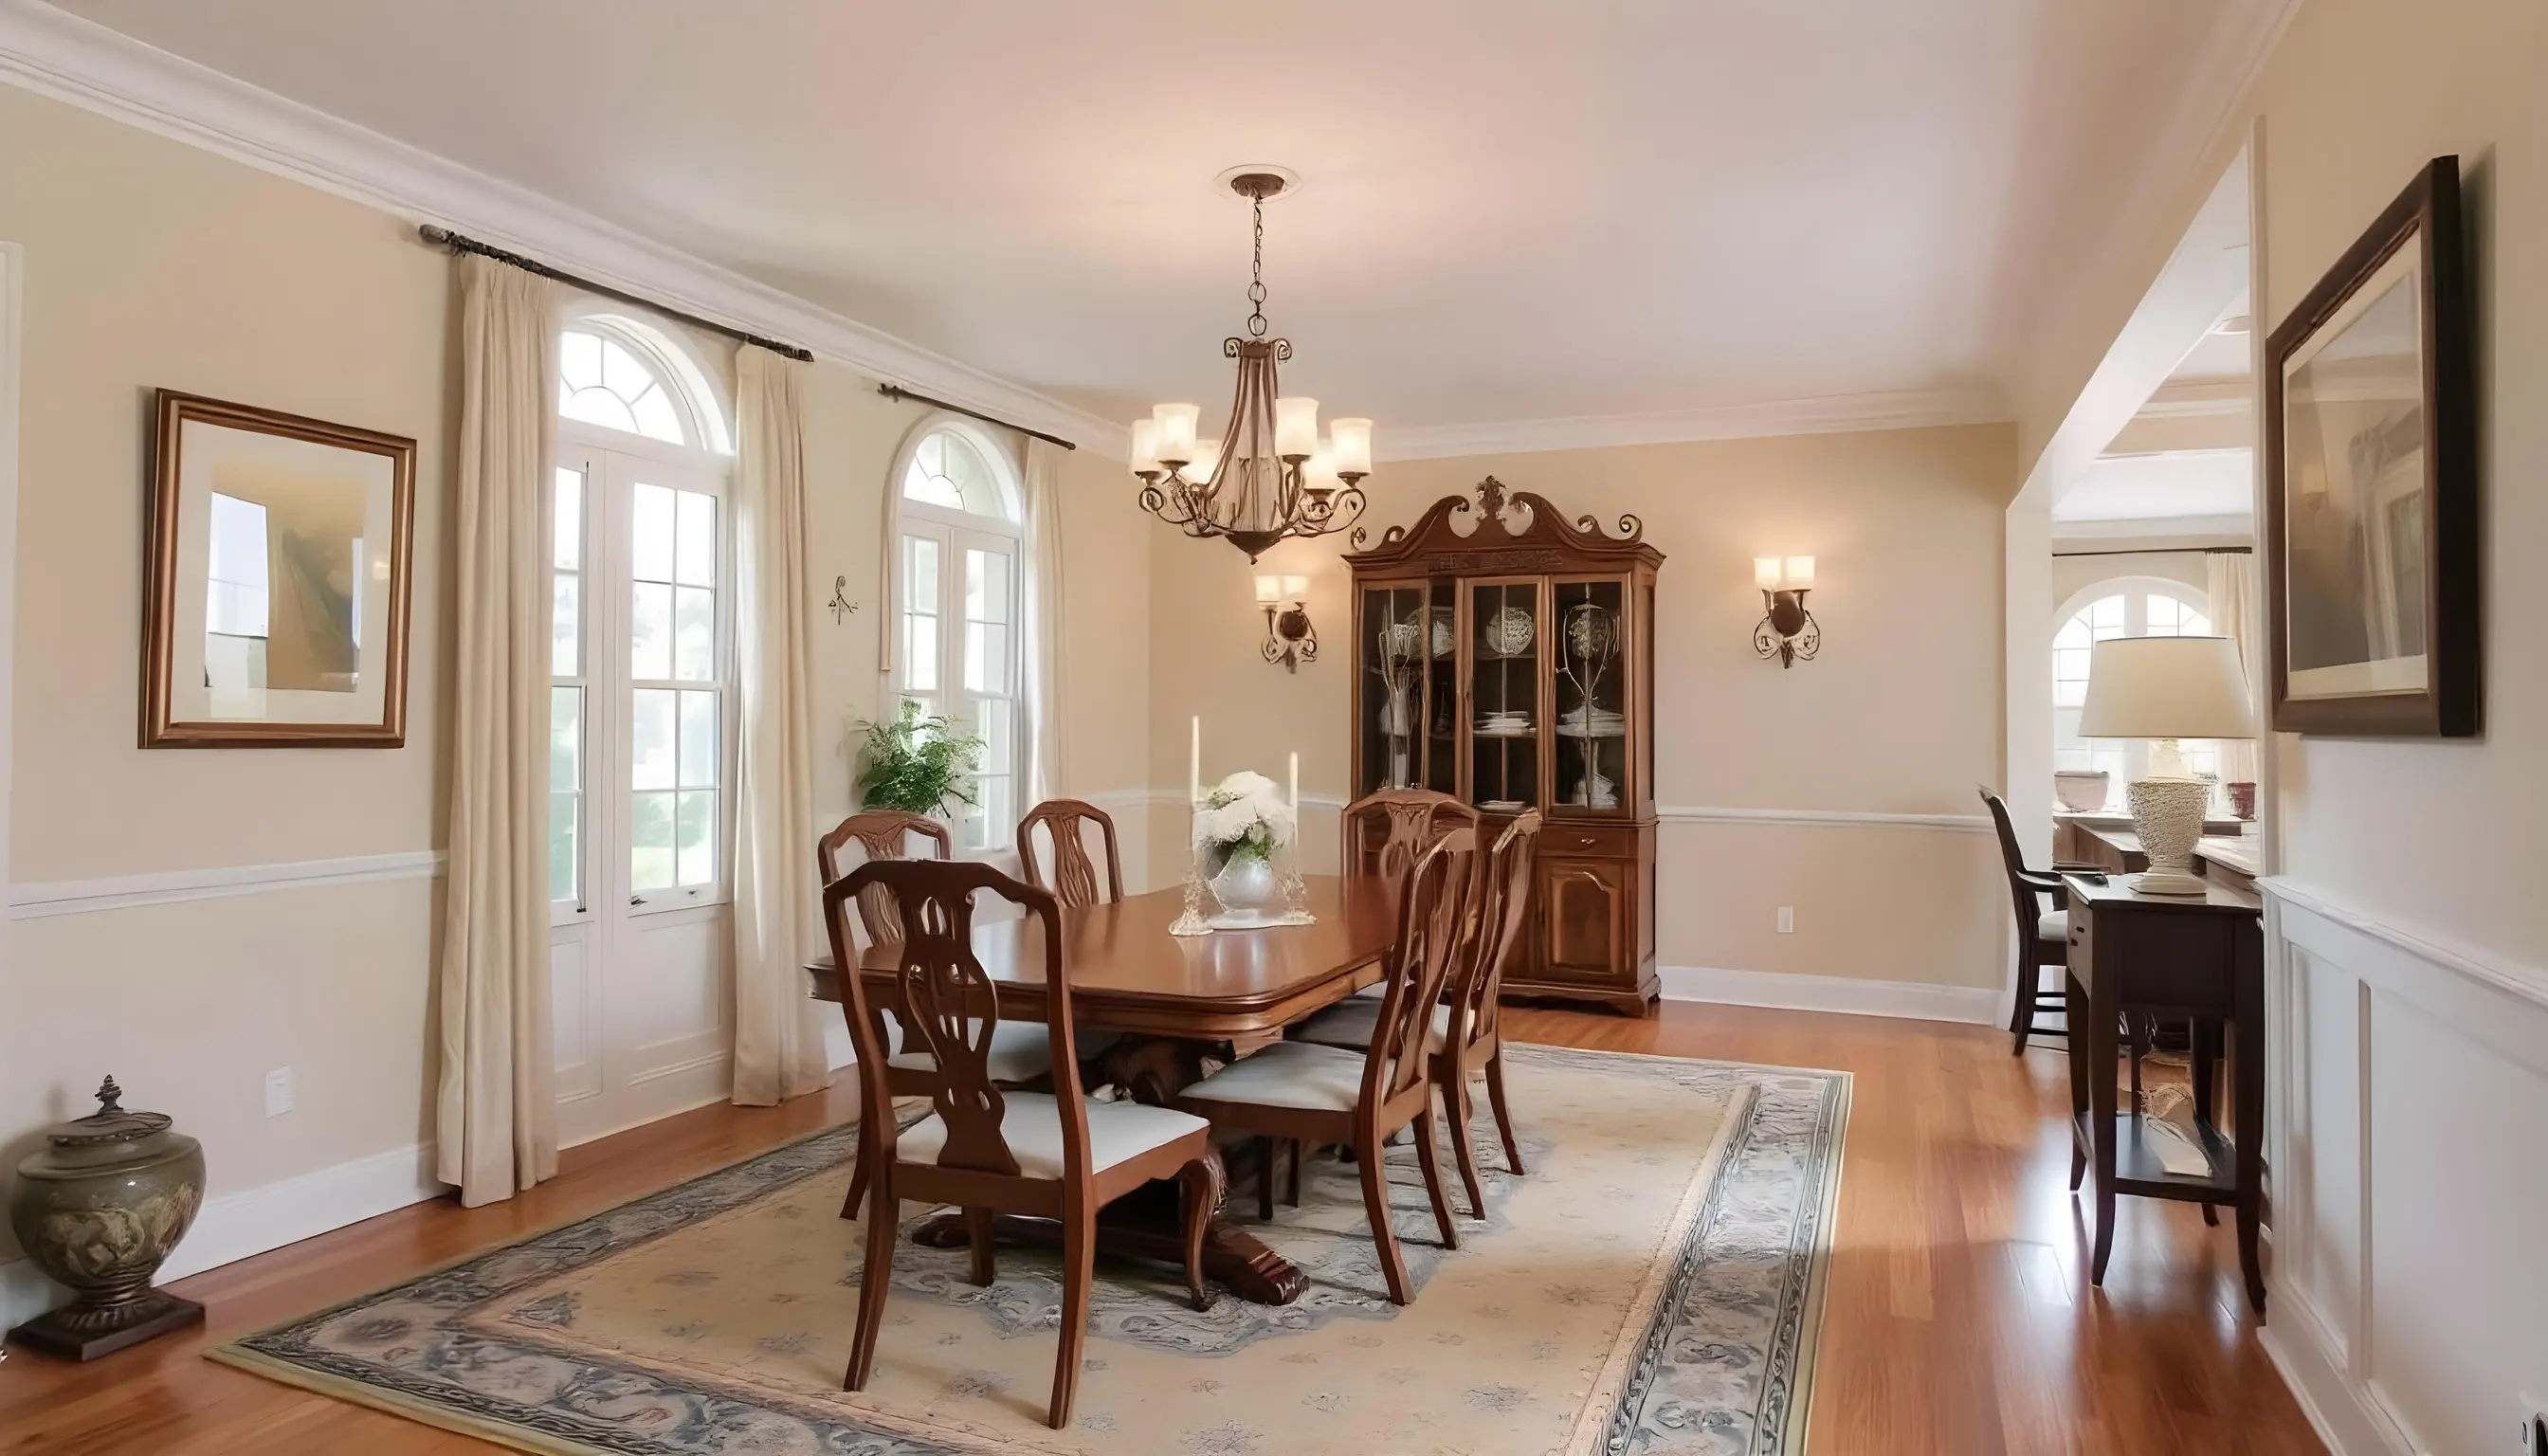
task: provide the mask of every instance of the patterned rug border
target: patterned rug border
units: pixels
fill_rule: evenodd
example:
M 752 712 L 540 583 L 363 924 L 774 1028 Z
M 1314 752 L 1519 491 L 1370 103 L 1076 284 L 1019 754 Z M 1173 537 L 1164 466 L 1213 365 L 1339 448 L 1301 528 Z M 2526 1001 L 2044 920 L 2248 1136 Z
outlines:
M 1761 1409 L 1776 1438 L 1754 1447 L 1749 1456 L 1797 1456 L 1806 1449 L 1811 1385 L 1823 1315 L 1855 1079 L 1847 1070 L 1518 1043 L 1511 1048 L 1534 1059 L 1583 1064 L 1609 1061 L 1666 1062 L 1729 1072 L 1817 1079 L 1823 1083 L 1811 1145 L 1820 1157 L 1806 1181 L 1799 1217 L 1806 1224 L 1786 1265 L 1787 1296 L 1802 1301 L 1797 1319 L 1781 1321 Z M 248 1332 L 206 1351 L 204 1358 L 276 1382 L 538 1456 L 620 1456 L 619 1450 L 538 1430 L 526 1422 L 481 1416 L 433 1400 L 320 1370 L 249 1348 L 250 1343 L 405 1292 L 523 1246 L 600 1225 L 613 1217 L 712 1180 L 729 1179 L 776 1160 L 803 1159 L 813 1145 L 829 1139 L 847 1141 L 855 1122 L 828 1128 L 632 1197 L 611 1207 L 464 1254 L 382 1288 Z M 1727 1117 L 1701 1166 L 1712 1164 L 1694 1211 L 1684 1210 L 1667 1240 L 1680 1239 L 1640 1336 L 1622 1332 L 1621 1347 L 1635 1345 L 1635 1373 L 1622 1384 L 1635 1391 L 1663 1357 L 1678 1314 L 1706 1261 L 1698 1255 L 1729 1183 L 1735 1149 L 1751 1142 L 1762 1098 L 1752 1085 Z M 1633 1436 L 1639 1400 L 1623 1392 L 1604 1422 L 1598 1445 L 1586 1446 L 1581 1425 L 1574 1449 L 1623 1453 Z M 693 1226 L 678 1223 L 593 1252 L 592 1258 L 612 1257 Z M 842 1159 L 826 1156 L 787 1181 L 836 1168 Z M 779 1185 L 762 1184 L 729 1207 L 756 1201 Z M 595 1364 L 608 1364 L 589 1351 L 583 1357 Z M 916 1107 L 901 1122 L 924 1115 Z

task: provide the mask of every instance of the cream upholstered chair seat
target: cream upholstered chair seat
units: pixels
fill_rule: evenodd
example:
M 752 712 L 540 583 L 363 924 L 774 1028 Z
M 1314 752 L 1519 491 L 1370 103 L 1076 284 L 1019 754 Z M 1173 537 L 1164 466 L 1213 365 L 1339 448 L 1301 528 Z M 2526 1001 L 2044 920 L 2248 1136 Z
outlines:
M 2053 910 L 2042 914 L 2037 921 L 2037 934 L 2042 940 L 2066 942 L 2068 937 L 2068 921 L 2066 910 Z
M 1349 1111 L 1358 1106 L 1366 1059 L 1365 1051 L 1300 1042 L 1283 1042 L 1272 1045 L 1184 1089 L 1180 1095 L 1187 1100 L 1231 1102 L 1260 1106 Z
M 1086 1104 L 1091 1173 L 1122 1163 L 1208 1126 L 1204 1119 L 1168 1108 L 1128 1101 Z M 1003 1094 L 1002 1135 L 1023 1176 L 1058 1180 L 1063 1174 L 1059 1105 L 1052 1094 L 1010 1092 Z M 896 1155 L 902 1161 L 935 1162 L 945 1144 L 948 1129 L 934 1113 L 898 1136 Z
M 1382 1005 L 1379 1000 L 1354 996 L 1308 1019 L 1293 1036 L 1295 1041 L 1359 1051 L 1368 1048 L 1374 1038 Z M 1449 1034 L 1450 1007 L 1437 1004 L 1432 1012 L 1432 1038 L 1437 1042 Z

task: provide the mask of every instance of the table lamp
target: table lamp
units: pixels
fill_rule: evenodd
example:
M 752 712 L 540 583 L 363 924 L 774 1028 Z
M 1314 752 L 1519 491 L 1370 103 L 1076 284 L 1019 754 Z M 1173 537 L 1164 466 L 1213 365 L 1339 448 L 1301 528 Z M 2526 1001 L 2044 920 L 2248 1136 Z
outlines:
M 2225 636 L 2110 638 L 2094 644 L 2089 681 L 2077 730 L 2081 737 L 2145 739 L 2151 742 L 2148 775 L 2128 785 L 2126 799 L 2150 867 L 2137 878 L 2136 889 L 2147 894 L 2197 896 L 2206 893 L 2206 881 L 2191 872 L 2191 856 L 2201 834 L 2211 786 L 2186 771 L 2177 740 L 2254 738 L 2256 723 L 2236 644 Z

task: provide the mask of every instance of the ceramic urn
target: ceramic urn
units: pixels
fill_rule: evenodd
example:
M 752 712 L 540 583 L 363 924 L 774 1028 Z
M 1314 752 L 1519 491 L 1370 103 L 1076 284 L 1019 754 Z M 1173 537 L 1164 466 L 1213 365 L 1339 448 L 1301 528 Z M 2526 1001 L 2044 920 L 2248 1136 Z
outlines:
M 151 1288 L 152 1277 L 189 1228 L 201 1205 L 207 1170 L 199 1141 L 173 1132 L 168 1115 L 121 1108 L 121 1091 L 110 1076 L 100 1088 L 98 1112 L 49 1129 L 46 1146 L 21 1162 L 10 1200 L 10 1222 L 18 1241 L 40 1270 L 74 1293 L 74 1301 L 10 1331 L 9 1340 L 67 1358 L 90 1359 L 202 1320 L 201 1306 Z

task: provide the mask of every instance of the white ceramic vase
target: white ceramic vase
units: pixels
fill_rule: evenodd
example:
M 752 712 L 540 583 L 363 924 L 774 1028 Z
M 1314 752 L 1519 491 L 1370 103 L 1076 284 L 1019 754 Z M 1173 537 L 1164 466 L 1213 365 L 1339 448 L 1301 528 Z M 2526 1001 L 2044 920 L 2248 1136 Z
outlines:
M 1227 912 L 1214 923 L 1223 929 L 1277 923 L 1283 914 L 1280 880 L 1269 859 L 1250 856 L 1230 858 L 1210 881 L 1212 891 Z

